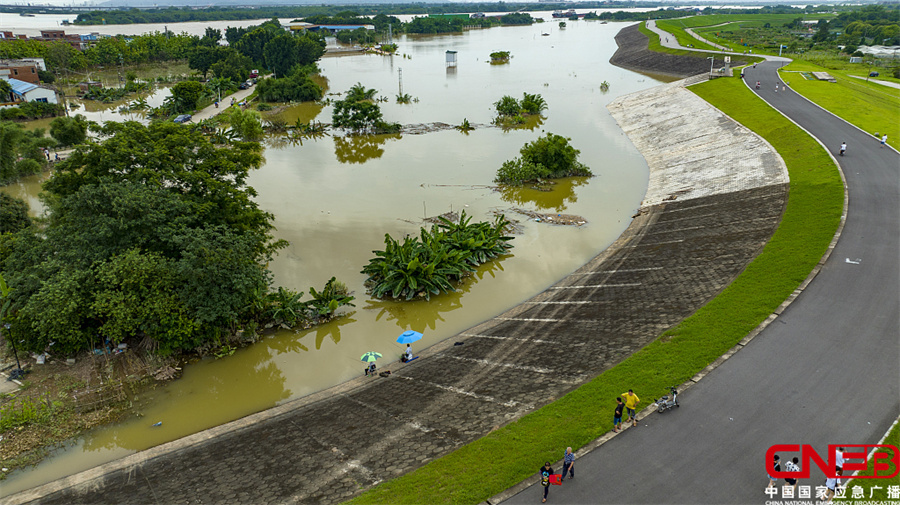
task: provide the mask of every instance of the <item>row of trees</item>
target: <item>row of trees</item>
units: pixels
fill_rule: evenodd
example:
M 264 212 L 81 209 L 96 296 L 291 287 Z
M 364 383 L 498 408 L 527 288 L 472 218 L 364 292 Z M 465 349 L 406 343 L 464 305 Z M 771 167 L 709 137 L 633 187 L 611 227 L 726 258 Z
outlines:
M 0 58 L 10 58 L 39 57 L 44 58 L 49 69 L 63 71 L 67 70 L 80 71 L 93 67 L 102 66 L 129 65 L 186 59 L 191 49 L 200 44 L 200 38 L 185 34 L 177 35 L 171 32 L 155 32 L 141 35 L 108 37 L 97 40 L 93 46 L 80 51 L 65 42 L 57 41 L 46 42 L 34 40 L 11 39 L 0 44 Z
M 305 321 L 312 317 L 327 317 L 353 298 L 333 280 L 322 292 L 313 291 L 313 302 L 305 302 L 295 318 L 283 318 L 284 310 L 299 310 L 301 305 L 284 306 L 282 294 L 298 303 L 298 294 L 289 291 L 269 292 L 271 276 L 265 265 L 285 242 L 273 239 L 272 215 L 260 209 L 253 199 L 254 190 L 246 184 L 249 171 L 259 167 L 262 159 L 260 143 L 236 141 L 216 145 L 196 129 L 168 122 L 155 122 L 146 127 L 136 122 L 108 123 L 96 128 L 97 137 L 80 146 L 62 163 L 44 186 L 43 197 L 49 216 L 37 224 L 23 223 L 0 234 L 0 272 L 11 289 L 2 302 L 8 307 L 1 322 L 8 323 L 7 340 L 15 340 L 20 350 L 42 352 L 51 345 L 56 352 L 72 353 L 100 345 L 106 340 L 116 343 L 136 336 L 146 347 L 167 355 L 223 342 L 241 328 L 253 329 L 266 324 Z
M 316 71 L 315 63 L 324 54 L 325 42 L 323 38 L 312 32 L 297 34 L 286 32 L 276 18 L 258 25 L 245 28 L 228 27 L 223 34 L 229 46 L 218 45 L 223 36 L 220 30 L 208 28 L 200 43 L 188 56 L 189 66 L 205 76 L 211 71 L 217 78 L 227 78 L 237 82 L 246 80 L 252 68 L 265 68 L 273 72 L 274 78 L 260 81 L 259 98 L 265 101 L 307 101 L 321 98 L 323 90 L 308 77 Z

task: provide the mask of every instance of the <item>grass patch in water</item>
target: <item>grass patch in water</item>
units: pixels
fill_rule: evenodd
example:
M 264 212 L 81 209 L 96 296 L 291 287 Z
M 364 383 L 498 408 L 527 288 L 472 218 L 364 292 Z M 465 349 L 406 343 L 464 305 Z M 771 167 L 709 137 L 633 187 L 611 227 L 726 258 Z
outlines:
M 579 448 L 611 429 L 614 397 L 632 387 L 646 406 L 669 385 L 683 383 L 733 346 L 774 311 L 808 275 L 825 252 L 837 228 L 843 208 L 843 186 L 834 162 L 817 142 L 754 95 L 737 79 L 718 79 L 691 88 L 694 92 L 769 141 L 785 160 L 791 179 L 789 197 L 781 224 L 759 256 L 721 294 L 663 336 L 574 391 L 528 415 L 410 473 L 382 484 L 350 501 L 355 504 L 378 503 L 478 503 L 534 475 L 543 460 L 558 461 L 565 446 Z M 490 466 L 490 472 L 475 470 Z

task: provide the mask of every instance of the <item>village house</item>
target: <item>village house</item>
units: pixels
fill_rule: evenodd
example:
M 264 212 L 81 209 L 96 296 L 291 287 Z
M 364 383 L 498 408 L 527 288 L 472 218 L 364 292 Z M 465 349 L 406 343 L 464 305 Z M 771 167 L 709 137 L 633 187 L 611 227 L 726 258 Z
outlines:
M 0 97 L 0 108 L 4 107 L 15 106 L 22 102 L 29 102 L 34 101 L 58 104 L 58 99 L 55 91 L 51 89 L 17 79 L 11 78 L 9 79 L 3 79 L 8 81 L 12 88 L 11 97 L 4 97 Z M 12 98 L 11 103 L 5 100 Z

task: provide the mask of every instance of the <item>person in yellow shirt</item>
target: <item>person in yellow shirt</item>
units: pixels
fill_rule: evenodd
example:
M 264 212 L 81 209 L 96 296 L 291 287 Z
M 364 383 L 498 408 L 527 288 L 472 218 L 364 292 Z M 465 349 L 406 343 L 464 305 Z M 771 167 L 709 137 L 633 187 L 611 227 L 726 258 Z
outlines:
M 627 410 L 629 418 L 625 422 L 633 421 L 633 425 L 635 428 L 637 424 L 636 417 L 636 407 L 639 402 L 640 404 L 640 399 L 634 394 L 632 389 L 629 389 L 628 392 L 621 395 L 625 401 L 625 406 Z

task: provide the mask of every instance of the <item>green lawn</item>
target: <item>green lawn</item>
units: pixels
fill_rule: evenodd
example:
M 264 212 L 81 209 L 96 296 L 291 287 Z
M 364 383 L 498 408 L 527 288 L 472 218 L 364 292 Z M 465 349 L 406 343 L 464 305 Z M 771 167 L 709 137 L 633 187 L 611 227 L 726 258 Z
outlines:
M 796 60 L 780 70 L 781 79 L 788 84 L 796 91 L 820 106 L 871 134 L 888 134 L 888 144 L 896 148 L 900 148 L 900 89 L 893 88 L 849 77 L 847 71 L 829 69 L 804 61 Z M 836 83 L 805 79 L 800 72 L 811 72 L 820 71 L 827 72 L 837 79 Z M 852 150 L 855 146 L 847 146 Z
M 677 40 L 681 46 L 688 47 L 692 47 L 696 49 L 717 50 L 719 49 L 699 40 L 686 32 L 684 23 L 685 19 L 673 19 L 669 20 L 656 20 L 656 26 L 661 29 L 673 35 Z
M 862 490 L 863 495 L 865 500 L 870 500 L 874 503 L 880 502 L 885 504 L 889 498 L 887 486 L 900 486 L 900 473 L 898 475 L 890 479 L 855 479 L 848 483 L 848 489 L 847 496 L 851 497 L 854 487 L 859 486 Z M 892 445 L 895 447 L 900 447 L 900 421 L 894 425 L 886 438 L 882 443 L 886 445 Z M 896 470 L 896 466 L 892 462 L 890 471 L 880 471 L 879 474 L 889 474 Z M 860 475 L 873 475 L 871 468 L 864 472 L 860 472 Z M 877 451 L 893 454 L 893 450 L 885 449 Z
M 834 163 L 817 142 L 760 100 L 736 78 L 715 80 L 691 88 L 699 95 L 767 139 L 782 155 L 791 176 L 790 195 L 782 222 L 765 249 L 728 288 L 689 318 L 616 366 L 558 400 L 526 416 L 408 474 L 382 484 L 354 499 L 351 503 L 478 503 L 532 476 L 544 460 L 559 460 L 563 446 L 581 447 L 611 429 L 614 398 L 627 388 L 633 388 L 646 406 L 668 386 L 686 381 L 738 342 L 768 316 L 804 280 L 826 250 L 839 223 L 843 202 L 843 187 Z
M 649 40 L 648 49 L 652 51 L 660 52 L 677 55 L 686 56 L 697 58 L 706 58 L 706 54 L 698 53 L 693 51 L 667 48 L 661 45 L 659 35 L 647 28 L 643 22 L 639 26 L 639 31 L 648 37 Z M 755 57 L 749 57 L 745 59 L 750 63 L 763 61 L 763 58 Z

